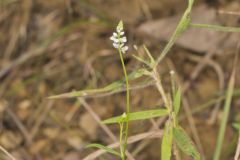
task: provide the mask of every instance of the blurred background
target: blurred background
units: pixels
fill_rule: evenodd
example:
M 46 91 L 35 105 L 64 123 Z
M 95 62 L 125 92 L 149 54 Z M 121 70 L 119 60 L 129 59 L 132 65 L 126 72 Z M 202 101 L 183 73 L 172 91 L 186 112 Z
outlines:
M 103 87 L 123 77 L 120 60 L 109 39 L 119 20 L 123 19 L 128 40 L 129 51 L 125 56 L 128 73 L 143 65 L 131 56 L 137 54 L 145 56 L 141 45 L 145 44 L 156 59 L 168 40 L 187 4 L 187 0 L 0 0 L 0 145 L 8 151 L 18 160 L 79 160 L 96 150 L 84 148 L 86 144 L 93 143 L 112 144 L 119 134 L 118 125 L 111 125 L 106 128 L 112 132 L 107 133 L 99 123 L 103 119 L 124 113 L 125 103 L 124 92 L 96 97 L 87 97 L 81 100 L 76 98 L 51 100 L 46 97 L 77 90 Z M 184 94 L 180 117 L 180 122 L 191 136 L 199 150 L 206 159 L 211 159 L 214 149 L 223 107 L 223 97 L 233 66 L 234 57 L 239 50 L 239 33 L 225 33 L 200 29 L 190 29 L 176 43 L 159 67 L 159 72 L 166 90 L 170 89 L 169 73 L 170 69 L 175 71 L 183 89 Z M 193 22 L 219 24 L 226 26 L 240 26 L 240 0 L 196 0 L 192 15 Z M 234 98 L 231 108 L 222 157 L 222 160 L 230 159 L 234 156 L 238 135 L 236 130 L 232 127 L 232 123 L 240 120 L 239 108 L 240 102 L 239 84 L 240 72 L 238 64 Z M 145 110 L 161 106 L 162 101 L 156 89 L 151 84 L 131 90 L 131 97 L 132 111 Z M 161 139 L 147 137 L 129 145 L 129 152 L 138 160 L 159 160 Z M 131 123 L 130 137 L 158 128 L 162 129 L 166 119 L 157 119 L 150 121 L 143 121 Z M 0 153 L 0 160 L 9 160 L 4 154 Z M 108 155 L 103 155 L 102 158 L 109 159 L 116 159 Z M 134 49 L 133 45 L 137 46 L 138 50 Z M 189 159 L 187 156 L 182 159 Z

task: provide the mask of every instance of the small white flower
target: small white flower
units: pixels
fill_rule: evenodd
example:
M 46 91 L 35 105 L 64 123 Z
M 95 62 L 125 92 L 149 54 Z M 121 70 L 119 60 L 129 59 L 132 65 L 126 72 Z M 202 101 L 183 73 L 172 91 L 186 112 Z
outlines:
M 120 40 L 121 42 L 126 43 L 127 42 L 127 38 L 126 37 L 122 37 Z
M 118 48 L 118 44 L 117 43 L 113 43 L 114 48 Z
M 127 41 L 127 39 L 125 35 L 124 37 L 123 25 L 122 21 L 120 21 L 116 29 L 116 32 L 113 32 L 113 34 L 110 38 L 111 41 L 112 39 L 113 43 L 113 47 L 121 50 L 122 53 L 126 53 L 128 49 L 128 46 L 125 46 L 125 44 Z

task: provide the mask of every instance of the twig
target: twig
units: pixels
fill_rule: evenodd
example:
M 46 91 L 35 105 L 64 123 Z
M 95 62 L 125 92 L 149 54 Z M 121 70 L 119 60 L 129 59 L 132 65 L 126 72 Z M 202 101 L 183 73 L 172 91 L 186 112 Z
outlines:
M 237 148 L 236 151 L 234 158 L 234 160 L 239 160 L 240 150 L 240 135 L 239 135 Z
M 16 160 L 10 153 L 1 146 L 0 145 L 0 150 L 6 154 L 11 160 Z
M 7 106 L 6 109 L 7 114 L 10 116 L 17 126 L 25 139 L 27 143 L 27 144 L 31 144 L 32 142 L 30 137 L 28 136 L 30 135 L 26 128 L 16 115 L 13 113 L 9 106 Z
M 221 10 L 216 11 L 220 14 L 227 14 L 236 16 L 240 16 L 240 12 L 231 11 Z

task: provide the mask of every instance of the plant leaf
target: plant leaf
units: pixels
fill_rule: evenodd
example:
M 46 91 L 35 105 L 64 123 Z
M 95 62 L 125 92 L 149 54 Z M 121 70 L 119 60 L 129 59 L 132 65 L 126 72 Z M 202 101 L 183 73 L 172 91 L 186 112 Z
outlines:
M 171 122 L 169 122 L 165 124 L 164 132 L 161 146 L 161 159 L 164 160 L 170 160 L 171 158 L 172 143 L 173 133 L 173 127 Z
M 58 95 L 51 96 L 49 97 L 50 99 L 63 98 L 68 98 L 81 97 L 92 96 L 102 94 L 104 93 L 117 91 L 121 89 L 125 86 L 125 81 L 123 78 L 122 80 L 116 81 L 102 88 L 96 89 L 90 89 L 78 91 L 74 91 Z M 140 68 L 130 73 L 128 77 L 130 81 L 141 77 L 147 73 L 147 70 L 143 68 Z
M 192 141 L 188 135 L 186 133 L 181 127 L 174 127 L 173 130 L 173 135 L 174 139 L 176 142 L 178 147 L 186 154 L 190 156 L 196 160 L 200 160 L 200 155 L 198 151 L 196 149 Z
M 174 110 L 176 117 L 178 113 L 180 108 L 181 102 L 181 91 L 179 87 L 173 98 L 174 102 L 173 101 L 174 105 L 173 103 L 174 107 Z
M 142 120 L 148 119 L 161 116 L 164 116 L 168 114 L 168 111 L 165 109 L 157 109 L 155 110 L 149 110 L 145 111 L 135 112 L 129 114 L 129 121 Z M 104 120 L 103 123 L 107 124 L 111 124 L 123 122 L 122 116 L 116 116 L 118 117 L 114 117 Z
M 98 148 L 106 151 L 107 152 L 117 156 L 121 157 L 120 153 L 119 153 L 115 150 L 106 146 L 100 144 L 94 143 L 92 144 L 90 144 L 85 147 L 88 148 Z

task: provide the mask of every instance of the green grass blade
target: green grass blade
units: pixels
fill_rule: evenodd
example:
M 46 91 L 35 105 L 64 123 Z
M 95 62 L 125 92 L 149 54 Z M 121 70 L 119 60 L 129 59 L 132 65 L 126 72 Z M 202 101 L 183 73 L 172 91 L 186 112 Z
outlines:
M 181 103 L 181 91 L 179 87 L 173 98 L 174 102 L 173 101 L 175 115 L 177 116 L 178 113 L 180 109 Z
M 117 91 L 125 86 L 125 81 L 123 78 L 122 80 L 116 81 L 102 88 L 96 89 L 90 89 L 78 91 L 73 91 L 68 93 L 64 93 L 59 95 L 50 96 L 49 98 L 51 99 L 62 98 L 70 98 L 79 97 L 92 96 L 98 94 L 104 93 Z M 147 71 L 146 69 L 142 68 L 141 68 L 134 71 L 129 74 L 129 80 L 133 80 L 141 77 L 145 75 Z
M 191 23 L 190 26 L 197 28 L 203 28 L 212 29 L 217 31 L 230 32 L 240 32 L 240 27 L 230 27 L 217 25 L 205 24 L 199 24 Z
M 129 121 L 142 120 L 148 119 L 161 116 L 164 116 L 168 114 L 168 111 L 165 109 L 157 109 L 155 110 L 149 110 L 145 111 L 135 112 L 129 114 Z M 116 116 L 118 117 L 114 117 L 104 120 L 103 123 L 107 124 L 111 124 L 123 122 L 123 120 L 122 116 Z
M 217 142 L 213 158 L 213 160 L 219 160 L 221 153 L 222 146 L 224 138 L 227 122 L 229 114 L 231 103 L 233 95 L 234 90 L 235 78 L 235 68 L 234 68 L 230 78 L 226 95 L 226 101 L 225 101 L 223 114 L 220 128 L 217 140 Z
M 104 150 L 109 153 L 115 155 L 119 157 L 121 157 L 120 153 L 119 153 L 115 150 L 106 146 L 104 146 L 100 144 L 94 143 L 95 144 L 90 144 L 85 147 L 88 148 L 98 148 Z
M 177 144 L 178 147 L 186 154 L 190 156 L 195 160 L 200 160 L 200 155 L 198 151 L 196 149 L 192 141 L 188 135 L 186 133 L 181 127 L 175 127 L 177 128 L 173 128 L 173 135 L 174 139 Z
M 161 146 L 161 159 L 164 160 L 170 160 L 171 158 L 172 143 L 173 133 L 173 127 L 171 123 L 170 122 L 165 124 L 164 133 Z

